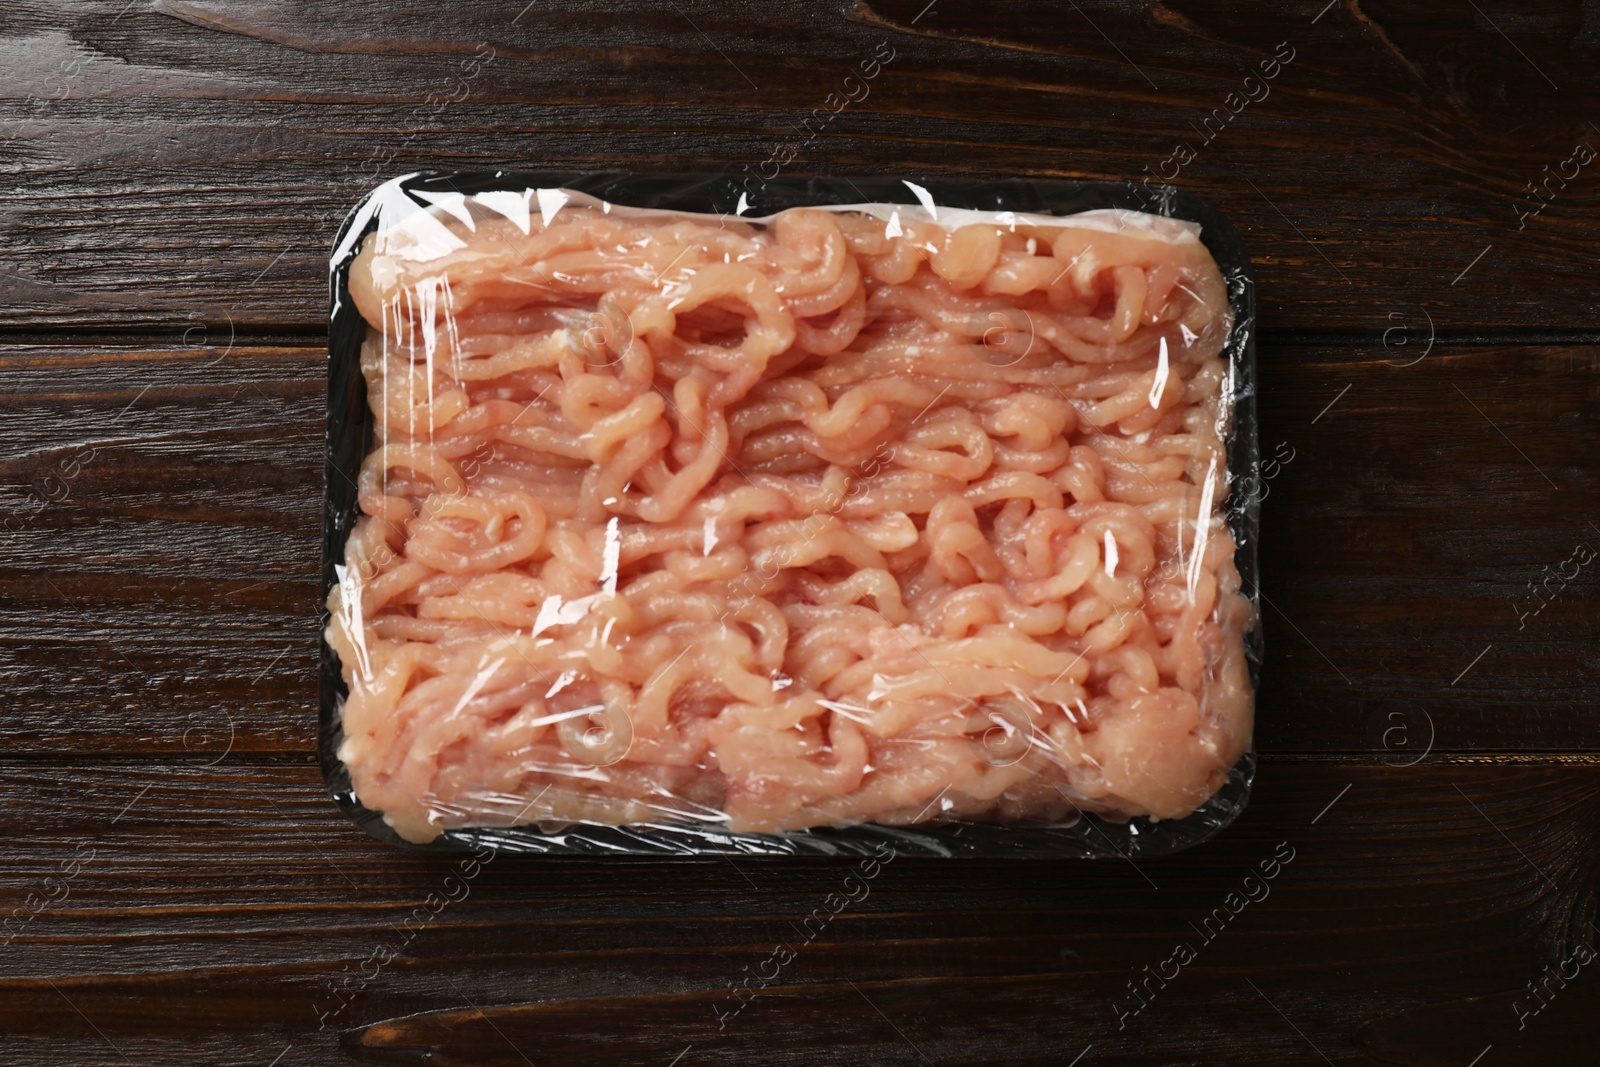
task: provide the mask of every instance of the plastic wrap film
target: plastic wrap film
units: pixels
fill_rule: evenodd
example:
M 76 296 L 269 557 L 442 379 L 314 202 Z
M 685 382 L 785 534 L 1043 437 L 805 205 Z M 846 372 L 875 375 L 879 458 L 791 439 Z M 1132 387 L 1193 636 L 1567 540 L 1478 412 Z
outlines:
M 1205 839 L 1235 816 L 1248 795 L 1259 629 L 1256 611 L 1252 282 L 1236 233 L 1204 204 L 1175 190 L 1049 182 L 862 179 L 772 181 L 755 192 L 713 178 L 505 173 L 407 176 L 381 186 L 351 214 L 333 255 L 321 761 L 336 800 L 374 835 L 415 845 L 478 844 L 531 852 L 682 854 L 863 853 L 888 841 L 907 854 L 1135 856 L 1165 853 Z

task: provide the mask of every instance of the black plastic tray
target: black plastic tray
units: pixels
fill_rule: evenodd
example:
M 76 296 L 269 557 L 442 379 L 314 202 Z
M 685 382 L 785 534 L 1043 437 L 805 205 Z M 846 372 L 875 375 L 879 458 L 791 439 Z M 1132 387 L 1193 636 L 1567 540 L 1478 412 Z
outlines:
M 1235 322 L 1224 351 L 1232 369 L 1233 416 L 1228 448 L 1230 482 L 1234 487 L 1227 514 L 1243 589 L 1256 601 L 1259 498 L 1240 489 L 1257 483 L 1260 461 L 1255 399 L 1254 284 L 1249 258 L 1234 226 L 1202 200 L 1176 187 L 1041 180 L 932 177 L 779 178 L 754 184 L 708 175 L 506 171 L 492 173 L 414 174 L 388 184 L 426 207 L 414 193 L 461 193 L 565 187 L 623 206 L 698 212 L 766 216 L 792 207 L 865 203 L 920 203 L 907 181 L 927 191 L 939 207 L 1063 215 L 1098 209 L 1141 211 L 1196 222 L 1226 281 Z M 406 842 L 358 800 L 337 750 L 342 740 L 341 709 L 348 694 L 336 655 L 324 638 L 321 656 L 319 759 L 327 787 L 338 806 L 371 836 L 420 852 L 460 852 L 486 845 L 509 853 L 628 856 L 882 855 L 885 844 L 904 856 L 1144 858 L 1177 852 L 1209 839 L 1235 819 L 1248 799 L 1256 766 L 1253 749 L 1233 768 L 1225 785 L 1203 806 L 1185 819 L 1156 821 L 1140 816 L 1122 822 L 1087 814 L 1071 825 L 1005 825 L 963 822 L 896 828 L 871 824 L 770 834 L 741 834 L 673 823 L 627 826 L 576 825 L 550 834 L 533 827 L 448 830 L 426 846 Z M 323 601 L 337 583 L 334 566 L 343 561 L 345 541 L 359 514 L 355 477 L 372 444 L 373 426 L 358 354 L 367 326 L 349 297 L 346 274 L 363 237 L 379 225 L 370 193 L 341 226 L 330 268 L 329 380 L 322 574 Z M 1252 681 L 1258 687 L 1262 648 L 1259 621 L 1245 637 Z

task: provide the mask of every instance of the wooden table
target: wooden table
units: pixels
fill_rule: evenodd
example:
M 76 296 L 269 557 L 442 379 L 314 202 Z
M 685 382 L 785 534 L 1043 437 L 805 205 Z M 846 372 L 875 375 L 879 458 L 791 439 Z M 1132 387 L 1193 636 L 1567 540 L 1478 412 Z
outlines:
M 1597 321 L 1600 15 L 1578 2 L 1151 3 L 870 0 L 792 3 L 351 0 L 342 4 L 245 0 L 5 0 L 0 9 L 0 120 L 4 133 L 0 595 L 0 906 L 0 1063 L 318 1066 L 356 1061 L 481 1065 L 1308 1064 L 1492 1067 L 1596 1063 L 1599 672 L 1600 498 L 1600 326 Z M 892 862 L 737 1015 L 735 994 L 851 869 L 838 862 L 447 861 L 399 854 L 354 830 L 330 804 L 314 761 L 326 253 L 343 212 L 380 178 L 424 167 L 749 168 L 793 154 L 785 173 L 1022 175 L 1175 181 L 1226 211 L 1252 245 L 1259 280 L 1262 452 L 1284 455 L 1264 504 L 1263 563 L 1268 659 L 1259 708 L 1260 773 L 1249 811 L 1215 842 L 1175 858 L 1145 862 Z M 893 50 L 864 99 L 804 133 L 802 124 L 882 44 Z

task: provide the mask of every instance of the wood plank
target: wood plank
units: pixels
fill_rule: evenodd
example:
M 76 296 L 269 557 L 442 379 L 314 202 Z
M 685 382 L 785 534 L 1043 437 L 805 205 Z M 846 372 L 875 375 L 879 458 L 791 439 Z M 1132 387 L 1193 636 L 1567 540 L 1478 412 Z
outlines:
M 379 1050 L 432 1045 L 436 1063 L 671 1063 L 763 1063 L 1064 1064 L 1092 1045 L 1086 1064 L 1329 1062 L 1462 1065 L 1493 1043 L 1495 1064 L 1580 1062 L 1599 1000 L 1590 974 L 1570 979 L 1579 945 L 1593 945 L 1600 782 L 1593 763 L 1457 764 L 1431 759 L 1416 767 L 1266 760 L 1248 812 L 1216 841 L 1178 857 L 1140 862 L 888 861 L 870 878 L 845 881 L 857 864 L 820 860 L 638 863 L 491 858 L 474 868 L 386 849 L 343 822 L 308 764 L 90 765 L 9 762 L 0 778 L 0 826 L 11 846 L 0 902 L 14 918 L 0 960 L 0 1025 L 16 1063 L 66 1056 L 83 1067 L 131 1062 L 343 1064 L 347 1047 L 366 1062 L 423 1062 L 415 1053 L 382 1060 Z M 734 987 L 777 969 L 771 988 L 735 1014 Z M 1541 1012 L 1525 986 L 1568 961 L 1569 982 L 1550 986 Z M 1127 983 L 1143 981 L 1159 969 L 1139 1013 Z M 1196 955 L 1175 974 L 1168 961 L 1181 941 Z M 795 956 L 764 965 L 778 944 Z
M 1483 347 L 1436 344 L 1420 362 L 1404 367 L 1423 348 L 1262 346 L 1259 377 L 1262 456 L 1287 460 L 1264 469 L 1262 550 L 1268 658 L 1260 699 L 1258 743 L 1263 752 L 1382 752 L 1401 760 L 1429 746 L 1448 751 L 1548 751 L 1596 748 L 1600 674 L 1591 649 L 1600 625 L 1600 564 L 1577 565 L 1575 546 L 1600 550 L 1600 471 L 1600 427 L 1584 414 L 1600 407 L 1600 351 L 1592 347 Z M 133 349 L 17 346 L 0 350 L 0 389 L 9 389 L 0 476 L 0 684 L 18 698 L 0 705 L 0 735 L 14 752 L 142 752 L 211 759 L 233 752 L 308 752 L 314 743 L 324 351 L 313 347 Z
M 4 733 L 29 751 L 158 751 L 210 760 L 229 750 L 308 750 L 315 742 L 322 426 L 326 404 L 325 351 L 305 348 L 187 348 L 156 350 L 46 348 L 8 350 L 0 358 L 8 414 L 0 427 L 0 541 L 6 548 L 0 563 L 0 684 L 9 696 L 0 715 Z
M 1244 232 L 1258 262 L 1263 329 L 1383 331 L 1395 309 L 1427 309 L 1444 331 L 1593 329 L 1592 250 L 1600 225 L 1595 203 L 1600 132 L 1585 116 L 1600 114 L 1592 16 L 1575 0 L 1524 8 L 1503 0 L 1473 6 L 1319 4 L 1266 12 L 1239 4 L 1077 5 L 860 0 L 850 9 L 820 0 L 761 8 L 710 0 L 688 12 L 638 0 L 609 9 L 602 28 L 587 5 L 565 2 L 447 5 L 371 0 L 308 9 L 243 0 L 88 0 L 65 7 L 47 0 L 14 0 L 0 45 L 0 126 L 8 135 L 3 324 L 10 327 L 147 328 L 175 341 L 189 327 L 313 327 L 324 320 L 325 256 L 340 218 L 377 179 L 421 168 L 725 169 L 743 175 L 790 156 L 787 172 L 1032 175 L 1119 181 L 1167 177 L 1211 200 Z M 868 85 L 846 81 L 880 44 L 894 53 Z M 824 122 L 840 92 L 865 97 Z
M 1261 558 L 1268 650 L 1260 702 L 1258 743 L 1267 751 L 1402 749 L 1432 743 L 1454 751 L 1595 747 L 1600 736 L 1589 712 L 1600 699 L 1600 666 L 1592 652 L 1600 624 L 1600 475 L 1591 459 L 1600 449 L 1600 425 L 1584 414 L 1600 403 L 1600 352 L 1592 348 L 1433 347 L 1419 363 L 1421 331 L 1410 346 L 1359 351 L 1264 347 L 1259 378 L 1262 456 L 1294 457 L 1264 482 Z

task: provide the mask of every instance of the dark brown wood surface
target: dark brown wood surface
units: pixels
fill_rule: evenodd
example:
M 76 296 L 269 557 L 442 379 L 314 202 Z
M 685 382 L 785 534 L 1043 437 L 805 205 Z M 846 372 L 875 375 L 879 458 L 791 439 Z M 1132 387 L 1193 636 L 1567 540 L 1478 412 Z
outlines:
M 0 0 L 0 634 L 0 1064 L 322 1065 L 349 1063 L 702 1065 L 1326 1064 L 1425 1067 L 1590 1064 L 1600 1055 L 1597 850 L 1600 838 L 1600 561 L 1561 581 L 1579 544 L 1600 549 L 1600 160 L 1575 162 L 1600 148 L 1600 9 L 1591 3 L 1089 2 L 526 3 Z M 1259 281 L 1261 451 L 1282 457 L 1263 506 L 1262 565 L 1268 657 L 1260 698 L 1257 790 L 1239 823 L 1192 853 L 1140 863 L 896 861 L 810 939 L 804 925 L 848 871 L 836 862 L 451 861 L 405 854 L 365 838 L 329 803 L 314 763 L 326 251 L 343 212 L 380 177 L 426 168 L 751 169 L 793 149 L 787 173 L 1028 175 L 1121 180 L 1171 173 L 1175 145 L 1195 149 L 1174 180 L 1226 211 L 1251 245 Z M 896 50 L 866 98 L 810 137 L 798 125 L 880 41 Z M 795 950 L 772 985 L 740 1011 L 734 992 L 779 946 Z M 1245 90 L 1258 95 L 1208 140 L 1206 118 Z M 1262 94 L 1260 64 L 1291 49 Z M 1195 956 L 1170 975 L 1179 942 Z

